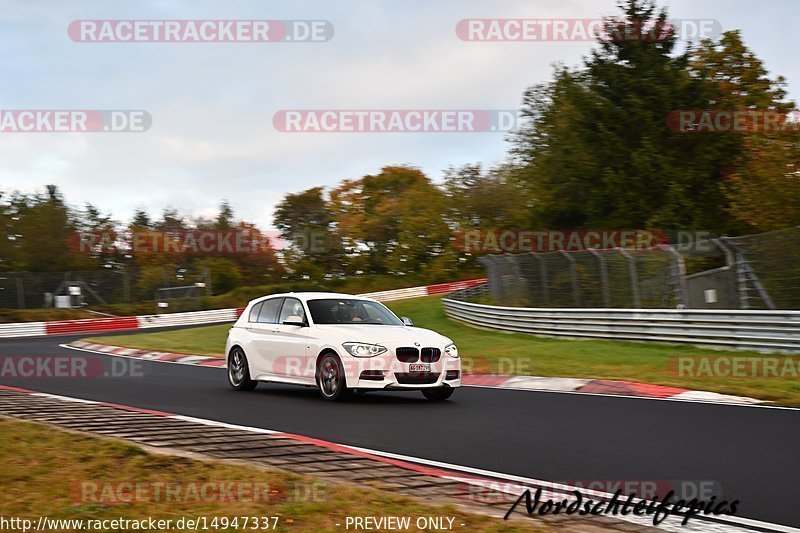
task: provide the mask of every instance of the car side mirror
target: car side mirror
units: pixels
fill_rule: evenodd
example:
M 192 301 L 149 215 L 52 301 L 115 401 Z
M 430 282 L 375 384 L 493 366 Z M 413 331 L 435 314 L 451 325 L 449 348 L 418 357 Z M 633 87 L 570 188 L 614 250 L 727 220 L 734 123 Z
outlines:
M 282 323 L 283 325 L 304 326 L 306 325 L 302 317 L 295 315 L 289 315 Z
M 401 317 L 401 319 L 404 325 L 407 326 L 413 326 L 413 321 L 408 317 Z

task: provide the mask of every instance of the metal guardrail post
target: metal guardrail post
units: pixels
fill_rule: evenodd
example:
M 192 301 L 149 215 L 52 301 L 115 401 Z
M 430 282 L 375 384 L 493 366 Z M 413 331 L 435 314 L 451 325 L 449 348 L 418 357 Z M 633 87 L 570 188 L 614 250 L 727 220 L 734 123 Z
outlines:
M 520 295 L 525 293 L 524 286 L 524 281 L 522 277 L 519 261 L 517 256 L 508 254 L 503 256 L 509 265 L 509 269 L 510 277 L 508 275 L 510 292 L 513 296 L 506 301 L 516 301 L 519 296 Z
M 639 289 L 637 272 L 634 258 L 628 251 L 623 248 L 617 247 L 618 248 L 613 248 L 626 258 L 628 264 L 629 276 L 633 301 L 633 307 L 637 309 L 641 308 L 640 294 Z
M 735 260 L 734 255 L 730 248 L 724 244 L 722 240 L 718 238 L 714 238 L 710 240 L 714 244 L 724 253 L 726 260 L 726 266 L 730 268 L 734 268 L 735 264 Z
M 746 284 L 748 280 L 752 282 L 762 300 L 768 308 L 774 310 L 776 308 L 771 298 L 762 284 L 751 268 L 747 259 L 742 249 L 729 237 L 722 237 L 722 240 L 735 250 L 736 254 L 737 278 L 740 285 L 739 289 L 742 300 L 743 308 L 749 308 Z
M 577 267 L 575 259 L 567 251 L 561 250 L 558 252 L 563 255 L 567 258 L 570 263 L 571 272 L 572 276 L 572 280 L 573 294 L 576 307 L 581 307 L 581 302 L 578 279 Z
M 542 286 L 542 293 L 543 303 L 546 307 L 550 302 L 549 295 L 549 291 L 547 269 L 544 261 L 542 257 L 535 253 L 530 253 L 537 261 L 539 265 L 541 286 Z
M 600 270 L 602 287 L 604 306 L 607 308 L 611 307 L 610 302 L 610 298 L 608 276 L 605 259 L 595 248 L 588 248 L 588 250 L 592 255 L 598 259 Z
M 670 245 L 664 244 L 659 247 L 672 256 L 675 261 L 675 264 L 677 272 L 679 303 L 688 309 L 689 305 L 688 294 L 688 289 L 686 281 L 686 272 L 685 261 L 682 255 Z
M 732 302 L 736 300 L 737 286 L 736 273 L 735 269 L 736 265 L 735 257 L 731 249 L 723 243 L 722 239 L 714 238 L 710 241 L 722 251 L 725 257 L 726 265 L 724 268 L 730 272 L 733 277 L 733 286 L 728 288 L 730 298 Z M 740 302 L 740 307 L 743 309 L 747 308 L 741 306 L 741 300 Z M 745 305 L 746 307 L 746 300 Z

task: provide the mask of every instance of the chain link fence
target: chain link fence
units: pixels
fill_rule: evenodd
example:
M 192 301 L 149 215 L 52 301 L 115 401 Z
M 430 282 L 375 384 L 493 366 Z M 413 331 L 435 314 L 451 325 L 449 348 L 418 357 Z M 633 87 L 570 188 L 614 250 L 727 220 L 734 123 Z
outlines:
M 800 309 L 800 227 L 741 237 L 698 240 L 687 246 L 660 245 L 646 250 L 617 248 L 537 253 L 489 255 L 479 259 L 486 269 L 491 300 L 504 305 L 547 308 L 659 308 L 772 309 Z
M 189 310 L 197 307 L 195 300 L 201 295 L 211 295 L 211 286 L 208 269 L 169 268 L 160 266 L 134 269 L 110 269 L 87 271 L 53 272 L 0 272 L 0 308 L 13 309 L 29 309 L 55 306 L 66 297 L 70 298 L 67 306 L 74 307 L 85 305 L 110 305 L 162 300 L 175 302 L 169 306 Z M 181 301 L 187 298 L 193 300 L 186 305 Z

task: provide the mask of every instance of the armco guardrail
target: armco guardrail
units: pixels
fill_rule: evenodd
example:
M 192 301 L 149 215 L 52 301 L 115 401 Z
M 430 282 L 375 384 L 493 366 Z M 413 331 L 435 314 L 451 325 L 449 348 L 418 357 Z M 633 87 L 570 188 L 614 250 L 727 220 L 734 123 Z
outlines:
M 38 336 L 46 334 L 46 322 L 27 322 L 25 323 L 16 323 L 0 324 L 0 338 L 7 337 L 17 337 Z
M 208 324 L 220 322 L 232 322 L 236 320 L 241 312 L 242 308 L 228 308 L 215 310 L 149 315 L 136 316 L 139 329 L 150 328 L 202 324 Z
M 800 351 L 800 311 L 718 310 L 688 310 L 654 309 L 524 308 L 495 306 L 472 303 L 444 297 L 443 304 L 448 317 L 476 326 L 506 331 L 554 336 L 682 343 L 764 351 Z
M 415 287 L 369 293 L 360 295 L 382 301 L 391 301 L 428 296 L 427 287 L 422 287 Z
M 361 294 L 363 296 L 375 299 L 379 301 L 385 302 L 445 293 L 468 288 L 477 285 L 484 284 L 489 280 L 485 279 L 475 279 L 431 285 L 376 292 Z

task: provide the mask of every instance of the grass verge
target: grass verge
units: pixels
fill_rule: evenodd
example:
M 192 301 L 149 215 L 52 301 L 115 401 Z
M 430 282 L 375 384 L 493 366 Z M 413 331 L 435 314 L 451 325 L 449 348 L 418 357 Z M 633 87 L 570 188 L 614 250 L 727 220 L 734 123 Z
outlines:
M 85 340 L 131 348 L 139 348 L 148 350 L 223 357 L 227 333 L 230 328 L 230 324 L 215 325 L 152 333 L 140 333 L 124 335 L 114 335 L 90 338 Z
M 348 484 L 332 483 L 280 471 L 150 453 L 124 442 L 68 432 L 36 423 L 0 418 L 0 455 L 3 459 L 3 467 L 0 471 L 0 512 L 1 516 L 31 519 L 35 525 L 41 515 L 54 519 L 170 519 L 174 525 L 181 517 L 228 517 L 278 517 L 275 529 L 282 531 L 341 531 L 346 516 L 449 516 L 473 529 L 488 531 L 531 531 L 531 523 L 515 524 L 492 518 L 464 513 L 451 506 L 427 505 L 411 498 Z M 268 497 L 238 497 L 229 502 L 191 492 L 191 487 L 223 482 L 239 482 L 241 487 L 259 486 Z M 130 503 L 115 503 L 110 494 L 125 495 L 123 483 L 133 483 L 146 488 L 145 496 Z M 170 492 L 152 490 L 169 484 L 175 489 Z M 216 531 L 238 531 L 234 526 Z M 535 531 L 552 531 L 540 528 Z
M 398 315 L 411 317 L 417 326 L 432 329 L 454 340 L 464 360 L 465 369 L 477 373 L 489 373 L 624 380 L 753 397 L 789 406 L 800 406 L 800 380 L 796 377 L 679 377 L 675 371 L 677 356 L 709 356 L 764 357 L 754 352 L 713 350 L 689 346 L 654 343 L 640 343 L 605 340 L 576 340 L 541 337 L 524 334 L 514 334 L 475 328 L 446 318 L 438 295 L 389 303 L 389 307 Z M 100 337 L 92 340 L 122 346 L 157 350 L 222 356 L 228 325 L 214 326 L 169 332 Z

